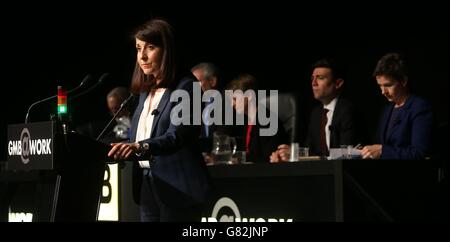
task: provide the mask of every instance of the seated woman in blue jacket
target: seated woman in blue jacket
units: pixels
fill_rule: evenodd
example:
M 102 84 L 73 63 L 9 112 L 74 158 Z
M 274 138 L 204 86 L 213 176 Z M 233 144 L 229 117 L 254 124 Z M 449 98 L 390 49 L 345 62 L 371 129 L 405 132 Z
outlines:
M 429 155 L 432 143 L 432 129 L 433 117 L 431 105 L 425 100 L 410 93 L 408 85 L 408 77 L 405 62 L 398 53 L 389 53 L 382 57 L 378 62 L 373 75 L 376 79 L 382 93 L 391 104 L 386 109 L 380 123 L 379 130 L 380 143 L 366 146 L 362 150 L 362 157 L 365 159 L 422 159 Z

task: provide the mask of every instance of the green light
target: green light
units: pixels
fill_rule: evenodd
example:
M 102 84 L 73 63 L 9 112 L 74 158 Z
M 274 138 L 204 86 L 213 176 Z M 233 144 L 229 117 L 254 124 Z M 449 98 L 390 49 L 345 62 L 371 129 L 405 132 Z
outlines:
M 58 114 L 63 114 L 67 113 L 67 109 L 66 105 L 58 105 Z

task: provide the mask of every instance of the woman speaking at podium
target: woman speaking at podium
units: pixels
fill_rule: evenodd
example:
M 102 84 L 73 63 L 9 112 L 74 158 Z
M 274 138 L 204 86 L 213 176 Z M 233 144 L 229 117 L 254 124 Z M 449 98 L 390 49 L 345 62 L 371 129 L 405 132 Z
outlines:
M 174 42 L 172 28 L 167 22 L 161 19 L 153 19 L 138 27 L 134 35 L 136 44 L 137 58 L 131 84 L 131 90 L 134 94 L 139 95 L 139 103 L 134 113 L 132 120 L 129 143 L 113 143 L 108 156 L 117 160 L 137 160 L 133 174 L 133 193 L 135 201 L 140 205 L 141 221 L 151 222 L 166 221 L 200 221 L 202 206 L 209 188 L 209 177 L 196 140 L 200 131 L 200 126 L 178 124 L 177 126 L 171 122 L 171 110 L 179 103 L 170 101 L 171 93 L 176 90 L 183 90 L 192 95 L 194 77 L 190 75 L 180 79 L 176 77 L 175 64 Z

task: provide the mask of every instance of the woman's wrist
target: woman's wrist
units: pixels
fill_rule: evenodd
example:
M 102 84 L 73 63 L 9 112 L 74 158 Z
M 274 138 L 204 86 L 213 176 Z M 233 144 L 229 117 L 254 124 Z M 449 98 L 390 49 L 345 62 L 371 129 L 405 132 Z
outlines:
M 136 155 L 139 157 L 143 155 L 143 154 L 149 150 L 149 144 L 147 143 L 143 143 L 137 142 L 134 144 L 136 148 Z

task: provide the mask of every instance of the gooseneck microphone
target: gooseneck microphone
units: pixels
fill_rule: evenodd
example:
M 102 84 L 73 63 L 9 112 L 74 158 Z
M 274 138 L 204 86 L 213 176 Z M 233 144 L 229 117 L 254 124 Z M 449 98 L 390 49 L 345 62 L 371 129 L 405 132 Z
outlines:
M 53 95 L 53 96 L 37 101 L 30 105 L 28 109 L 25 118 L 25 123 L 24 121 L 25 125 L 28 121 L 29 114 L 31 109 L 36 105 L 41 103 L 52 99 L 57 97 L 57 95 Z M 86 84 L 91 78 L 91 75 L 89 74 L 85 76 L 85 77 L 80 84 L 76 87 L 68 91 L 68 95 L 69 94 L 76 91 Z
M 72 97 L 69 97 L 69 100 L 72 100 L 84 95 L 90 92 L 98 86 L 103 83 L 103 82 L 109 75 L 109 73 L 106 73 L 102 74 L 98 81 L 92 86 L 86 90 Z
M 116 112 L 112 118 L 105 127 L 102 131 L 98 136 L 96 139 L 96 141 L 100 141 L 99 140 L 104 137 L 103 136 L 106 131 L 111 125 L 114 120 L 115 120 L 118 115 L 122 110 L 128 103 L 129 101 L 135 97 L 135 95 L 131 93 L 127 99 L 121 103 L 120 107 L 119 108 Z

